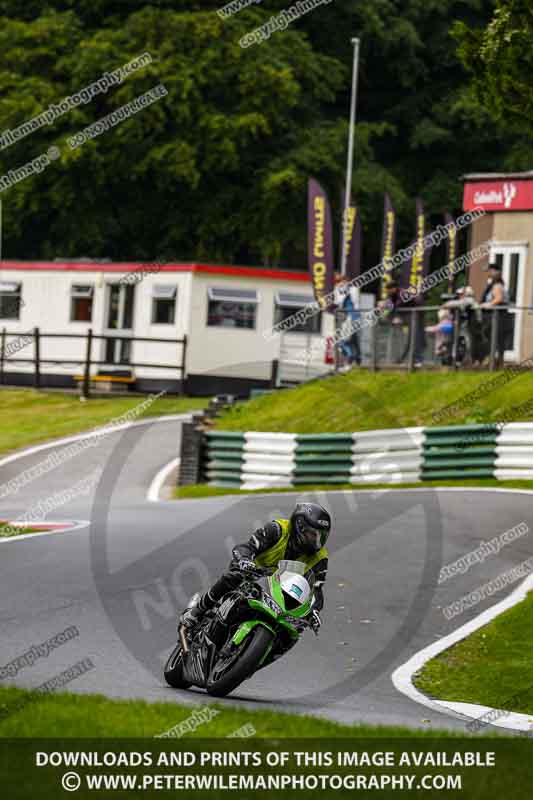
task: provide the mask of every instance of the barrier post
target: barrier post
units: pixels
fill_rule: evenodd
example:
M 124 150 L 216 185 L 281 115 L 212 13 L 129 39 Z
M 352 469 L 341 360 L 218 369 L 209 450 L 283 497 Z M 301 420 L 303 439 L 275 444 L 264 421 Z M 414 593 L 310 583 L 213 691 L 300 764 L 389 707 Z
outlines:
M 499 313 L 496 309 L 491 312 L 491 336 L 490 359 L 490 371 L 494 371 L 497 367 L 496 362 L 496 354 L 498 338 L 498 328 L 499 318 L 498 320 Z
M 453 366 L 454 370 L 458 371 L 458 360 L 457 356 L 458 350 L 459 333 L 460 319 L 460 310 L 457 308 L 453 310 L 453 333 L 452 356 Z
M 333 337 L 334 355 L 334 369 L 335 373 L 338 373 L 340 366 L 340 346 L 336 334 L 342 324 L 342 320 L 339 324 L 340 316 L 340 312 L 337 310 L 335 310 L 334 318 L 335 328 L 335 332 Z
M 193 421 L 183 423 L 181 427 L 181 440 L 180 465 L 178 479 L 178 486 L 194 485 L 201 481 L 202 451 L 204 432 L 198 425 L 198 420 L 195 421 L 193 415 Z
M 40 389 L 41 385 L 40 362 L 40 332 L 38 327 L 34 327 L 34 332 L 35 359 L 34 386 L 36 389 Z
M 4 384 L 4 365 L 5 361 L 6 339 L 6 328 L 4 327 L 1 332 L 0 345 L 0 384 Z
M 417 327 L 416 322 L 416 309 L 412 308 L 410 312 L 410 338 L 409 342 L 408 363 L 408 372 L 412 372 L 414 368 L 415 342 L 417 333 L 416 328 Z
M 270 388 L 274 389 L 278 388 L 279 363 L 279 359 L 273 359 L 271 365 Z
M 92 346 L 93 333 L 92 328 L 89 328 L 87 332 L 86 354 L 83 383 L 82 386 L 82 397 L 88 399 L 90 395 L 90 372 L 91 368 Z
M 181 368 L 180 366 L 181 374 L 181 394 L 184 395 L 185 393 L 186 371 L 186 357 L 188 340 L 187 338 L 187 334 L 184 334 L 181 340 L 182 348 Z
M 376 372 L 378 367 L 377 358 L 377 324 L 375 323 L 370 326 L 370 336 L 371 358 L 371 371 Z

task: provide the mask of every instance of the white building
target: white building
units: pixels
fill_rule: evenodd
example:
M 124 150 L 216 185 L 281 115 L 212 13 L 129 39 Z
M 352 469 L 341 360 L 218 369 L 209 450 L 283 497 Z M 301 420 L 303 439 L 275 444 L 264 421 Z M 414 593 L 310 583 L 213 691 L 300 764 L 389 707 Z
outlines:
M 93 331 L 92 374 L 133 377 L 133 389 L 144 391 L 162 388 L 194 394 L 211 394 L 219 392 L 246 393 L 250 388 L 270 386 L 274 362 L 280 357 L 280 337 L 268 338 L 262 334 L 312 300 L 312 288 L 307 273 L 268 269 L 196 264 L 162 264 L 83 262 L 26 262 L 0 261 L 0 328 L 8 331 L 4 338 L 3 383 L 32 385 L 34 378 L 35 341 L 17 350 L 23 340 L 15 337 L 40 328 L 41 386 L 74 387 L 76 375 L 83 374 L 89 328 Z M 314 343 L 316 370 L 324 369 L 325 336 L 334 334 L 334 320 L 331 314 L 319 314 L 283 339 L 302 348 Z M 182 368 L 183 337 L 187 337 L 183 377 Z M 138 341 L 134 338 L 160 339 L 164 342 Z M 47 334 L 61 334 L 62 338 L 47 338 Z

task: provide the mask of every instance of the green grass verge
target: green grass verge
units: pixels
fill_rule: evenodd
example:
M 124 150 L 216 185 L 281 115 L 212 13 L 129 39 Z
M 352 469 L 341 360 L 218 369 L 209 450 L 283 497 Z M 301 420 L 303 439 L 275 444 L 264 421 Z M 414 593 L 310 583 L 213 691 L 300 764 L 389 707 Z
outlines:
M 48 738 L 52 736 L 71 737 L 152 737 L 163 733 L 189 717 L 196 706 L 187 706 L 174 703 L 149 703 L 142 701 L 114 701 L 99 695 L 76 695 L 68 693 L 45 694 L 14 688 L 0 688 L 0 737 Z M 211 704 L 219 712 L 210 722 L 200 726 L 187 736 L 198 738 L 225 737 L 246 725 L 253 725 L 257 737 L 301 738 L 303 734 L 307 737 L 335 738 L 358 737 L 456 737 L 457 733 L 433 730 L 418 730 L 387 726 L 343 725 L 320 718 L 265 711 L 253 711 L 234 707 Z
M 338 375 L 290 389 L 259 397 L 245 403 L 240 403 L 222 412 L 216 423 L 216 429 L 225 430 L 318 433 L 349 432 L 377 429 L 436 425 L 432 418 L 436 412 L 494 378 L 495 374 L 473 372 L 421 373 L 372 373 L 364 371 L 353 371 L 344 375 Z M 518 375 L 496 391 L 489 391 L 471 407 L 466 407 L 443 424 L 455 424 L 500 421 L 513 408 L 533 398 L 533 370 Z M 520 414 L 520 421 L 533 420 L 533 414 Z
M 250 490 L 241 490 L 236 488 L 212 487 L 205 484 L 198 484 L 190 486 L 176 488 L 174 493 L 175 499 L 200 499 L 214 496 L 276 493 L 294 493 L 298 494 L 315 491 L 364 490 L 386 490 L 390 489 L 399 490 L 407 488 L 452 487 L 461 488 L 465 487 L 506 488 L 533 490 L 533 480 L 519 480 L 499 481 L 495 479 L 477 479 L 479 480 L 445 481 L 429 481 L 400 484 L 387 484 L 383 483 L 369 484 L 317 484 L 303 485 L 296 488 L 273 488 Z
M 415 685 L 423 692 L 441 700 L 470 702 L 511 711 L 533 714 L 533 638 L 531 634 L 533 626 L 533 593 L 529 592 L 525 600 L 502 614 L 488 624 L 427 663 L 415 679 Z
M 142 403 L 145 397 L 124 397 L 94 398 L 82 403 L 78 396 L 25 389 L 20 390 L 0 389 L 0 401 L 2 412 L 0 416 L 0 454 L 58 437 L 66 436 L 88 430 L 97 426 L 103 426 Z M 156 401 L 143 413 L 142 417 L 181 413 L 205 407 L 209 400 L 205 398 L 173 397 L 162 397 Z

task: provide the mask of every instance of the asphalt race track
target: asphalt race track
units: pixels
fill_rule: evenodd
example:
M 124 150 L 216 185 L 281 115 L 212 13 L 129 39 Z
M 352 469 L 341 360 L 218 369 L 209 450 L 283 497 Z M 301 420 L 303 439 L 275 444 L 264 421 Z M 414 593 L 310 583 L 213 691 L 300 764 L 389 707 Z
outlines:
M 90 525 L 78 530 L 27 539 L 21 537 L 0 544 L 0 667 L 74 624 L 80 635 L 19 672 L 12 682 L 23 687 L 37 687 L 83 658 L 91 658 L 95 668 L 69 685 L 70 691 L 155 701 L 212 702 L 202 691 L 176 692 L 165 685 L 160 671 L 175 638 L 175 616 L 192 592 L 206 587 L 227 563 L 232 545 L 246 537 L 261 521 L 289 513 L 296 496 L 285 494 L 149 503 L 145 495 L 158 470 L 177 455 L 181 421 L 171 420 L 117 431 L 14 494 L 0 499 L 0 519 L 14 519 L 39 502 L 87 477 L 96 467 L 104 467 L 97 489 L 52 511 L 50 520 L 90 520 Z M 428 489 L 408 491 L 327 492 L 314 497 L 330 509 L 335 521 L 322 631 L 317 639 L 309 630 L 290 655 L 246 682 L 232 697 L 221 701 L 259 708 L 319 714 L 341 721 L 463 729 L 465 723 L 414 703 L 394 689 L 390 673 L 417 651 L 468 621 L 512 591 L 516 584 L 447 622 L 441 609 L 533 555 L 533 536 L 527 534 L 463 574 L 438 585 L 439 568 L 524 520 L 533 528 L 532 498 L 526 494 Z M 1 484 L 48 457 L 50 448 L 0 466 Z

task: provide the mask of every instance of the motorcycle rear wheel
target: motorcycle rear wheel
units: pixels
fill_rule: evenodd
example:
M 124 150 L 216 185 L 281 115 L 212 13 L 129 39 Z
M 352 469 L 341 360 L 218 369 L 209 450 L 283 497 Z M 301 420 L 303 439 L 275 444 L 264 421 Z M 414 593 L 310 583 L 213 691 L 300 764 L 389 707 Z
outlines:
M 184 679 L 183 674 L 183 650 L 180 642 L 178 642 L 171 653 L 164 668 L 164 676 L 167 684 L 176 689 L 188 689 L 192 684 Z
M 218 671 L 216 662 L 207 681 L 206 690 L 210 695 L 218 697 L 226 696 L 236 688 L 256 671 L 273 638 L 273 633 L 259 624 L 243 641 L 238 647 L 227 668 L 219 674 L 220 666 Z

